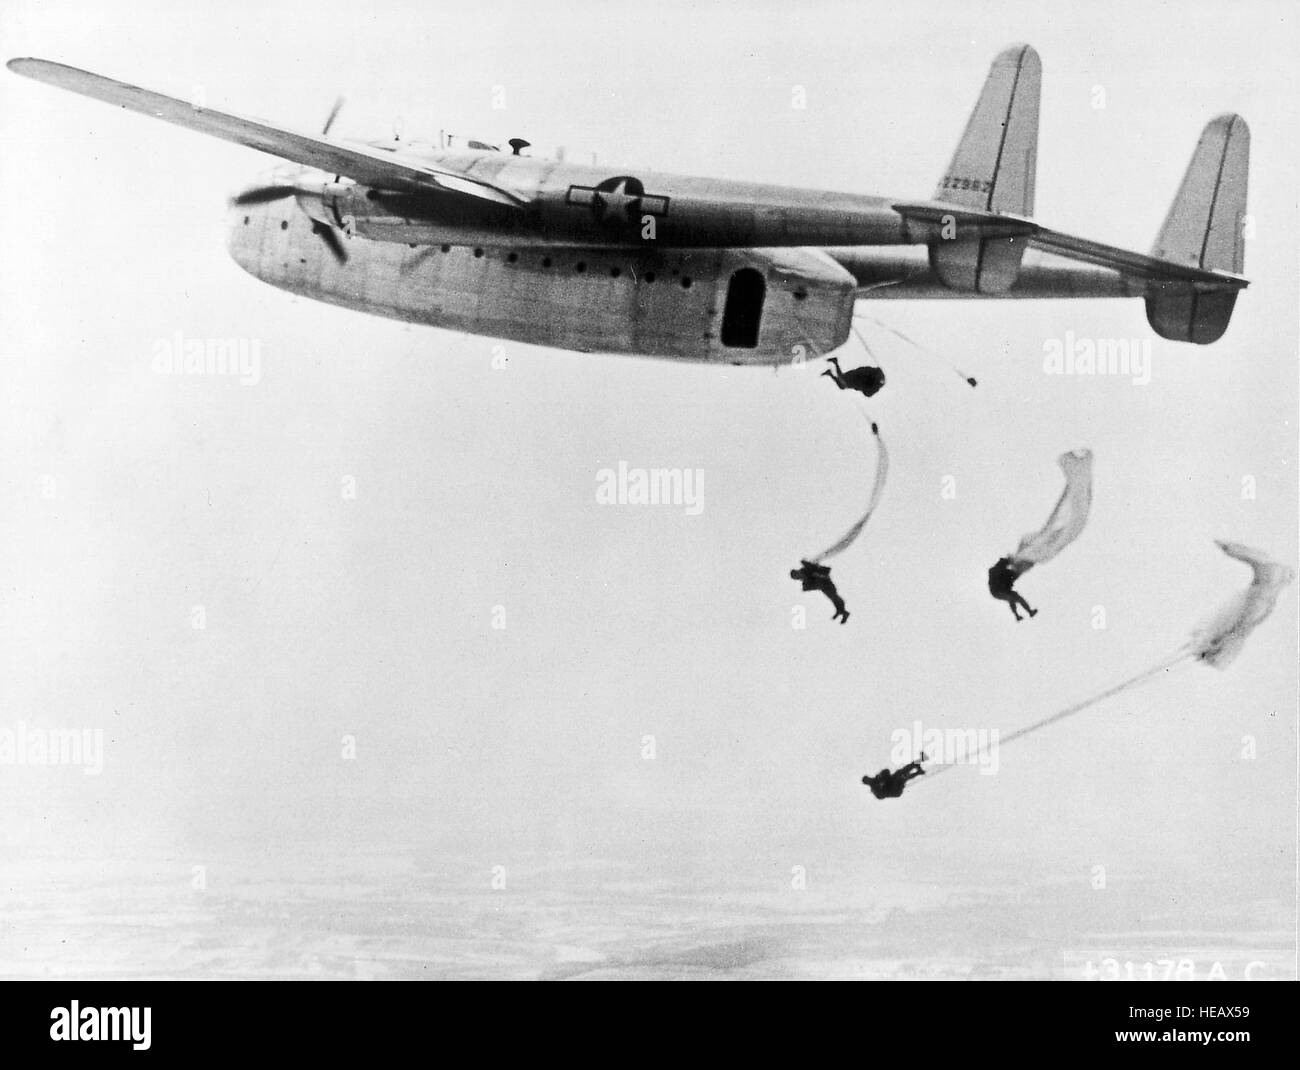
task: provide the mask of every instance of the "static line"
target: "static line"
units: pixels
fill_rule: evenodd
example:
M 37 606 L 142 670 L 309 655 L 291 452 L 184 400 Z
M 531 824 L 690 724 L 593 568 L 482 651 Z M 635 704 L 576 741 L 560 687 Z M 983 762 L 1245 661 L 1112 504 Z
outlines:
M 1197 652 L 1191 647 L 1183 647 L 1175 656 L 1163 660 L 1156 665 L 1105 690 L 1014 732 L 997 742 L 997 746 L 1003 746 L 1049 725 L 1065 719 L 1132 687 L 1136 686 L 1186 660 Z M 965 762 L 941 765 L 923 779 L 917 778 L 922 783 L 960 764 L 969 764 L 985 750 L 981 748 L 972 754 L 966 756 Z
M 923 346 L 905 334 L 875 318 L 864 314 L 855 312 L 853 318 L 865 319 L 890 332 L 922 353 L 942 363 L 972 388 L 978 387 L 978 382 L 974 377 L 970 376 L 946 358 Z
M 815 564 L 821 564 L 825 559 L 836 556 L 848 548 L 859 536 L 879 505 L 888 475 L 889 457 L 884 441 L 879 432 L 878 426 L 872 419 L 864 402 L 858 409 L 868 424 L 876 444 L 877 460 L 871 495 L 865 512 L 836 543 L 815 557 L 808 560 Z
M 852 333 L 862 347 L 866 354 L 868 359 L 878 367 L 881 367 L 880 362 L 866 341 L 864 336 L 858 329 L 856 325 L 851 324 L 851 329 Z

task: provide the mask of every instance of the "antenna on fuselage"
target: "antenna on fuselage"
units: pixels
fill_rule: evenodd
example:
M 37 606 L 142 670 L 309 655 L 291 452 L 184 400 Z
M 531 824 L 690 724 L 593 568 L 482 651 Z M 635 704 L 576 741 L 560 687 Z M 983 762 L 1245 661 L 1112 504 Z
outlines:
M 322 136 L 328 136 L 331 128 L 345 102 L 345 98 L 341 96 L 336 99 L 324 124 L 321 132 Z

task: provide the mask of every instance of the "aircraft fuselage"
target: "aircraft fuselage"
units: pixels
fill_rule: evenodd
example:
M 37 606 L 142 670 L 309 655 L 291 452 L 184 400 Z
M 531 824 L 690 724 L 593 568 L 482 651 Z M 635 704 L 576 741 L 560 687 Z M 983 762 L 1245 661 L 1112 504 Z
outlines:
M 397 319 L 494 337 L 574 350 L 645 355 L 704 362 L 769 363 L 811 359 L 837 348 L 848 338 L 853 308 L 854 276 L 816 249 L 586 249 L 572 246 L 432 244 L 423 245 L 345 237 L 348 260 L 340 264 L 312 228 L 320 223 L 290 200 L 235 209 L 229 251 L 240 266 L 263 281 L 304 296 Z
M 306 297 L 406 321 L 559 348 L 738 364 L 787 363 L 824 356 L 847 342 L 856 297 L 970 297 L 947 288 L 931 268 L 924 243 L 931 230 L 908 221 L 884 198 L 644 172 L 642 176 L 488 152 L 429 155 L 431 161 L 521 192 L 529 201 L 524 209 L 452 196 L 385 193 L 311 170 L 275 176 L 301 190 L 297 197 L 236 209 L 230 250 L 241 267 L 268 283 Z M 1131 296 L 1134 291 L 1114 272 L 1031 252 L 1009 296 Z M 312 228 L 331 226 L 340 233 L 349 259 L 339 264 Z M 875 239 L 871 245 L 833 243 L 866 233 Z

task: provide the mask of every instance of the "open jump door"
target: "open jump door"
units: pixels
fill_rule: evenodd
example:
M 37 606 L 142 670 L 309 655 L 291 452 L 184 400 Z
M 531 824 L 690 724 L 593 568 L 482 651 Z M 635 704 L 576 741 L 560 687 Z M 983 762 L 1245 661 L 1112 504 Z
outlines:
M 724 309 L 721 333 L 722 344 L 727 347 L 752 349 L 757 347 L 766 292 L 766 282 L 762 273 L 754 268 L 747 267 L 736 270 L 730 277 Z

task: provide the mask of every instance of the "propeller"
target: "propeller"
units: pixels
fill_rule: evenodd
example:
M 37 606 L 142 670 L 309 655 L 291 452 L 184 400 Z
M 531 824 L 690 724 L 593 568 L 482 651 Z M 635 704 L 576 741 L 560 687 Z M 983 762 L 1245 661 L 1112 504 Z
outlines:
M 236 206 L 246 206 L 270 203 L 293 196 L 302 191 L 298 185 L 282 183 L 251 188 L 232 198 L 231 203 Z M 340 96 L 335 101 L 322 128 L 321 136 L 327 136 L 344 104 L 345 98 Z
M 321 132 L 321 136 L 327 136 L 345 101 L 345 97 L 339 96 L 333 105 Z
M 231 203 L 236 206 L 256 205 L 274 202 L 295 195 L 298 191 L 298 187 L 293 185 L 269 185 L 249 189 L 232 198 Z
M 348 255 L 346 249 L 335 228 L 313 219 L 312 226 L 312 231 L 321 238 L 340 266 L 346 264 L 348 260 Z
M 297 184 L 275 184 L 249 188 L 231 199 L 232 206 L 244 206 L 268 204 L 306 192 Z M 312 232 L 320 237 L 338 263 L 342 265 L 348 262 L 348 253 L 334 226 L 312 219 Z M 322 128 L 321 136 L 327 136 L 346 99 L 340 95 L 334 103 Z

